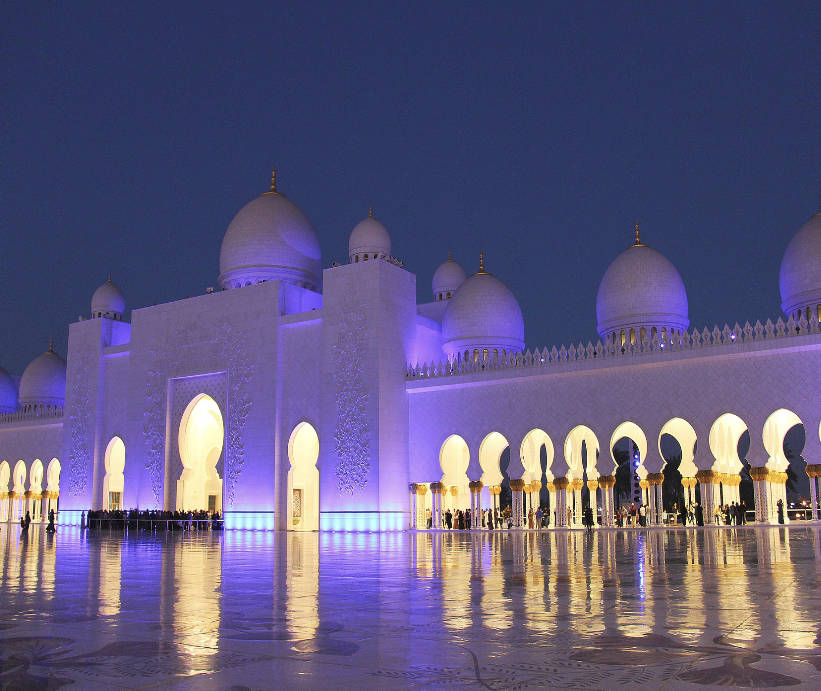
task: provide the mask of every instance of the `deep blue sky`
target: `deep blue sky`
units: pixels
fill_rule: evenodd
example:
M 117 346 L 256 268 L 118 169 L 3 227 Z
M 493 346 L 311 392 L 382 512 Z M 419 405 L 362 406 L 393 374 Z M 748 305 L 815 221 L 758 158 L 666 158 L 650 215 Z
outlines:
M 420 299 L 429 300 L 431 274 L 450 249 L 471 272 L 484 248 L 489 269 L 509 285 L 522 303 L 529 347 L 594 339 L 596 287 L 609 262 L 631 242 L 634 218 L 641 221 L 643 239 L 677 264 L 688 289 L 692 325 L 779 316 L 778 267 L 790 235 L 817 209 L 821 177 L 821 2 L 786 3 L 447 3 L 218 3 L 207 11 L 202 3 L 4 3 L 0 19 L 2 71 L 2 277 L 0 363 L 15 374 L 46 347 L 50 333 L 65 354 L 68 323 L 89 312 L 90 295 L 111 270 L 132 308 L 197 294 L 216 284 L 220 240 L 235 211 L 267 187 L 270 167 L 277 165 L 281 189 L 311 217 L 321 240 L 324 265 L 345 258 L 349 231 L 371 205 L 392 234 L 394 251 L 418 277 Z

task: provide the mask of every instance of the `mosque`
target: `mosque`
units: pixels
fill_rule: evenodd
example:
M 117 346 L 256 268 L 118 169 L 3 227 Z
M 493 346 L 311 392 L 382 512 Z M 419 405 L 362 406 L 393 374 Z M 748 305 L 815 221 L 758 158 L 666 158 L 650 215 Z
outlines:
M 348 263 L 323 269 L 319 240 L 306 214 L 277 189 L 275 175 L 269 189 L 240 209 L 226 231 L 220 251 L 219 291 L 127 312 L 123 294 L 110 278 L 92 294 L 89 316 L 70 325 L 66 358 L 49 347 L 17 376 L 0 369 L 0 521 L 17 521 L 27 510 L 37 522 L 54 507 L 62 524 L 79 523 L 82 510 L 140 508 L 220 511 L 228 528 L 295 530 L 397 530 L 422 527 L 429 510 L 435 526 L 446 507 L 481 509 L 498 506 L 502 484 L 511 491 L 515 525 L 542 496 L 549 502 L 551 527 L 579 525 L 583 497 L 612 527 L 617 441 L 632 440 L 634 474 L 653 523 L 662 521 L 663 435 L 671 435 L 681 447 L 681 489 L 690 501 L 697 495 L 709 516 L 714 506 L 738 499 L 742 468 L 753 483 L 757 520 L 774 523 L 777 501 L 786 499 L 785 433 L 803 424 L 806 440 L 803 451 L 816 521 L 821 464 L 821 212 L 814 215 L 793 235 L 779 267 L 783 317 L 771 321 L 691 329 L 685 285 L 674 264 L 639 236 L 609 266 L 599 284 L 596 306 L 598 341 L 525 351 L 525 320 L 515 296 L 482 260 L 470 277 L 451 257 L 435 270 L 430 301 L 417 304 L 416 277 L 394 257 L 388 229 L 370 213 L 350 233 Z M 751 442 L 745 459 L 739 456 L 739 439 L 747 431 Z

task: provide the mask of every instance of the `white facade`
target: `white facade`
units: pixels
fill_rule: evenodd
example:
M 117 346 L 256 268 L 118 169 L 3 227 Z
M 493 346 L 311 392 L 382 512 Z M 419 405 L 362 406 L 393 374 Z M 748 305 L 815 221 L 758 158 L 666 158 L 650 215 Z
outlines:
M 662 433 L 672 434 L 681 444 L 685 495 L 697 481 L 705 510 L 738 497 L 738 439 L 748 429 L 758 518 L 773 522 L 776 502 L 784 496 L 784 434 L 797 423 L 806 427 L 805 459 L 814 499 L 821 460 L 821 306 L 808 304 L 821 294 L 821 214 L 799 231 L 801 252 L 791 248 L 781 275 L 782 292 L 795 288 L 798 296 L 782 295 L 788 320 L 689 332 L 685 286 L 671 262 L 638 240 L 608 270 L 596 303 L 601 342 L 523 352 L 525 322 L 513 294 L 483 268 L 468 279 L 452 260 L 435 275 L 432 301 L 417 305 L 416 277 L 393 258 L 387 229 L 370 215 L 353 229 L 350 264 L 319 270 L 318 241 L 305 214 L 276 189 L 275 179 L 269 191 L 240 210 L 224 237 L 220 260 L 221 291 L 133 311 L 127 322 L 124 299 L 110 279 L 94 293 L 90 318 L 70 325 L 66 362 L 49 348 L 18 378 L 0 370 L 0 520 L 17 520 L 28 510 L 36 521 L 59 503 L 61 522 L 79 522 L 80 511 L 91 509 L 212 510 L 224 514 L 226 527 L 293 529 L 399 529 L 422 525 L 427 508 L 436 517 L 447 506 L 476 509 L 492 507 L 504 477 L 498 460 L 506 447 L 513 451 L 507 472 L 515 506 L 526 508 L 546 482 L 555 525 L 577 524 L 583 482 L 607 526 L 613 509 L 614 443 L 628 436 L 640 451 L 638 474 L 654 522 L 661 518 Z

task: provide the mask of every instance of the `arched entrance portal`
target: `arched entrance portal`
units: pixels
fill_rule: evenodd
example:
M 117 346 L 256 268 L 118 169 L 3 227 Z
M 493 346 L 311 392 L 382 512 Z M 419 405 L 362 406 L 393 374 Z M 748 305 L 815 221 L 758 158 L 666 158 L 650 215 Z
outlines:
M 302 422 L 295 427 L 289 439 L 288 452 L 290 467 L 288 474 L 288 504 L 287 515 L 291 518 L 287 529 L 299 531 L 314 531 L 319 529 L 319 471 L 316 465 L 319 453 L 319 440 L 315 428 L 307 422 Z
M 105 473 L 103 484 L 102 504 L 105 510 L 112 511 L 122 510 L 122 498 L 124 487 L 125 445 L 120 437 L 114 436 L 110 441 L 106 449 L 104 460 Z
M 180 425 L 178 443 L 183 469 L 181 476 L 177 483 L 176 506 L 177 510 L 192 511 L 205 510 L 222 514 L 222 481 L 217 471 L 216 467 L 222 453 L 224 440 L 224 427 L 222 415 L 216 402 L 207 394 L 199 394 L 190 402 L 183 415 Z

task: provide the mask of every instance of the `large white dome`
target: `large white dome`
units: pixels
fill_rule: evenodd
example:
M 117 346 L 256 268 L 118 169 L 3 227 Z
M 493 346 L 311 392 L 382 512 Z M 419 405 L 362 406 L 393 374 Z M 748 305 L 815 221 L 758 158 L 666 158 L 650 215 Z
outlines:
M 235 288 L 271 280 L 281 280 L 316 290 L 320 283 L 320 245 L 313 227 L 305 214 L 292 202 L 277 191 L 274 177 L 269 191 L 245 205 L 236 215 L 230 224 L 223 239 L 220 254 L 220 285 L 224 288 Z
M 456 292 L 446 310 L 442 322 L 443 348 L 449 359 L 467 353 L 469 357 L 483 357 L 486 349 L 489 356 L 505 351 L 520 352 L 524 347 L 524 321 L 520 307 L 513 293 L 500 281 L 492 275 L 484 271 L 484 266 L 480 264 L 480 271 L 465 280 Z
M 26 367 L 20 380 L 19 401 L 22 406 L 42 406 L 46 405 L 63 407 L 65 398 L 66 376 L 66 362 L 50 348 L 35 359 Z
M 432 288 L 434 300 L 445 300 L 451 298 L 466 279 L 466 273 L 462 267 L 449 255 L 448 260 L 439 266 L 434 273 L 432 281 Z
M 14 381 L 9 374 L 4 368 L 0 367 L 0 413 L 8 413 L 17 411 L 18 397 L 17 390 Z
M 98 317 L 105 317 L 118 320 L 122 319 L 126 306 L 125 299 L 122 293 L 118 287 L 109 276 L 106 282 L 96 289 L 92 297 L 91 304 L 91 314 L 93 318 Z
M 681 331 L 689 327 L 687 294 L 682 278 L 673 264 L 659 252 L 642 243 L 636 229 L 636 242 L 616 258 L 607 269 L 599 285 L 596 303 L 597 329 L 601 337 L 606 339 L 623 331 L 628 338 L 632 328 L 635 337 L 639 336 L 643 327 L 647 338 L 652 338 L 652 328 L 656 328 L 660 337 L 662 329 Z
M 809 312 L 810 318 L 821 319 L 821 211 L 804 224 L 795 234 L 788 245 L 783 257 L 780 269 L 779 282 L 782 304 L 782 309 L 787 316 L 795 316 L 799 310 L 806 316 Z
M 349 239 L 349 257 L 351 262 L 376 258 L 389 258 L 391 254 L 391 240 L 388 232 L 384 225 L 373 217 L 373 210 L 370 209 L 368 217 L 359 222 L 353 229 Z

